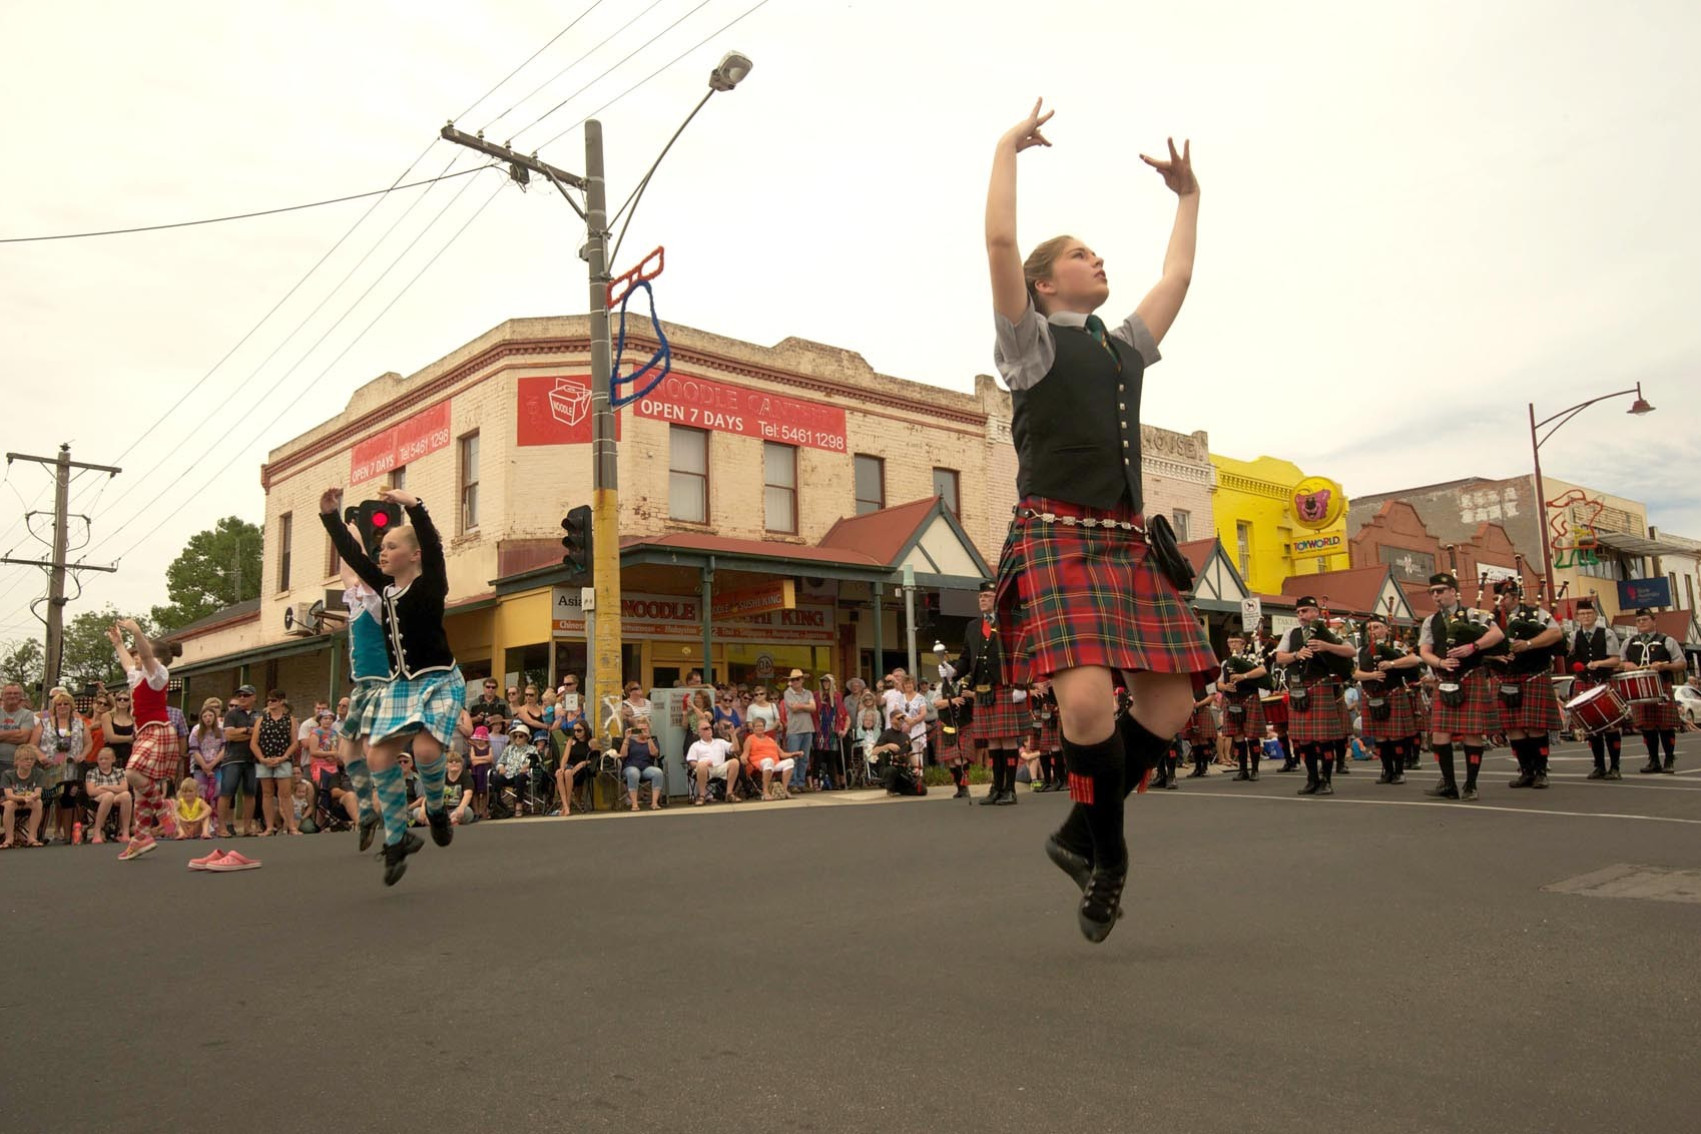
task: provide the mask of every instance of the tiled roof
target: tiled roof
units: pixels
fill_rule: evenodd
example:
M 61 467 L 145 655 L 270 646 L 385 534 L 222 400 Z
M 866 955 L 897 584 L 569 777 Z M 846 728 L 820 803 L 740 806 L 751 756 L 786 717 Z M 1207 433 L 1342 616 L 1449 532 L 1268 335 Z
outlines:
M 225 607 L 172 632 L 165 636 L 171 640 L 181 639 L 222 624 L 258 616 L 261 603 L 260 597 L 248 600 Z
M 1196 573 L 1203 570 L 1217 542 L 1216 537 L 1178 543 L 1178 549 L 1191 565 Z
M 938 497 L 928 497 L 920 500 L 838 520 L 820 540 L 819 548 L 844 550 L 868 555 L 883 565 L 892 565 L 934 509 Z
M 680 549 L 700 552 L 745 555 L 766 558 L 782 558 L 865 567 L 881 567 L 885 564 L 860 551 L 757 540 L 738 539 L 705 533 L 677 532 L 654 536 L 630 536 L 621 538 L 622 549 L 642 546 Z
M 1321 573 L 1290 576 L 1283 581 L 1283 594 L 1292 598 L 1309 595 L 1326 602 L 1332 612 L 1339 611 L 1360 615 L 1373 613 L 1388 575 L 1387 565 L 1378 564 Z

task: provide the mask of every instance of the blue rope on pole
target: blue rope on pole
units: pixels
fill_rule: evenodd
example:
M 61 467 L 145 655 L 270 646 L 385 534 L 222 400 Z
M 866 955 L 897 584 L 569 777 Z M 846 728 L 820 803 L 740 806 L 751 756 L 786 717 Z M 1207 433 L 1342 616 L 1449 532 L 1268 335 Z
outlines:
M 611 404 L 616 410 L 650 395 L 671 370 L 671 349 L 655 311 L 653 292 L 648 281 L 639 280 L 621 297 L 619 332 L 609 381 Z M 647 362 L 627 376 L 621 377 L 619 372 L 625 346 L 627 306 L 632 295 L 641 288 L 649 297 L 650 319 L 659 347 Z M 652 380 L 635 392 L 622 396 L 618 393 L 619 387 L 633 384 L 657 368 L 659 362 L 659 371 Z

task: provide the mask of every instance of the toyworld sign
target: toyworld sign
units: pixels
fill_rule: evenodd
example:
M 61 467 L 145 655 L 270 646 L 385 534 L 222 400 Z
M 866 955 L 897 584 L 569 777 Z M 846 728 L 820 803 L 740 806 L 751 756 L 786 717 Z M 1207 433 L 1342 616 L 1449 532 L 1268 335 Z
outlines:
M 1294 540 L 1291 545 L 1291 554 L 1294 559 L 1319 557 L 1345 552 L 1345 537 L 1338 533 L 1328 535 L 1310 536 Z

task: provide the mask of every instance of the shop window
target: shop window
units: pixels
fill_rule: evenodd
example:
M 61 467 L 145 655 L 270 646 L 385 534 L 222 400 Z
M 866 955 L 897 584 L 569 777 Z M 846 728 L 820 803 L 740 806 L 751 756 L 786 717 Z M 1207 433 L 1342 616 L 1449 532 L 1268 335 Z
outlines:
M 399 491 L 407 491 L 408 475 L 408 469 L 405 464 L 392 469 L 388 475 L 388 479 L 392 488 Z
M 1190 511 L 1175 508 L 1172 512 L 1172 524 L 1177 542 L 1185 542 L 1190 540 Z
M 674 520 L 696 523 L 708 523 L 708 431 L 682 426 L 669 426 L 670 467 L 669 486 L 669 517 Z
M 854 461 L 855 514 L 860 515 L 884 509 L 884 460 L 880 457 L 864 454 L 855 454 Z
M 778 533 L 797 533 L 797 447 L 771 442 L 764 442 L 764 505 L 766 530 Z
M 1237 558 L 1238 568 L 1243 581 L 1247 579 L 1249 572 L 1252 543 L 1252 526 L 1250 522 L 1238 521 L 1236 525 L 1237 551 Z
M 954 513 L 960 515 L 960 499 L 959 495 L 960 479 L 958 471 L 940 467 L 936 467 L 932 469 L 933 493 L 942 499 L 945 505 Z

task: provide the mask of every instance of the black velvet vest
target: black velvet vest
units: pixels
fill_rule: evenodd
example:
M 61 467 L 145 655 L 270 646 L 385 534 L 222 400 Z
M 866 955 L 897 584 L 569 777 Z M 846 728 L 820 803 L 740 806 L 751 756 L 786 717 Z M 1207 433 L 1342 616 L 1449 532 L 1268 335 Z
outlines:
M 1581 664 L 1585 666 L 1592 662 L 1605 660 L 1607 656 L 1605 629 L 1598 623 L 1591 632 L 1585 632 L 1579 627 L 1573 638 L 1573 648 L 1570 654 L 1570 659 L 1573 664 Z
M 1083 328 L 1051 326 L 1057 354 L 1047 375 L 1032 388 L 1013 392 L 1012 436 L 1019 459 L 1018 494 L 1044 497 L 1107 510 L 1129 501 L 1137 511 L 1142 505 L 1139 413 L 1144 364 L 1137 349 L 1108 334 L 1114 357 Z

